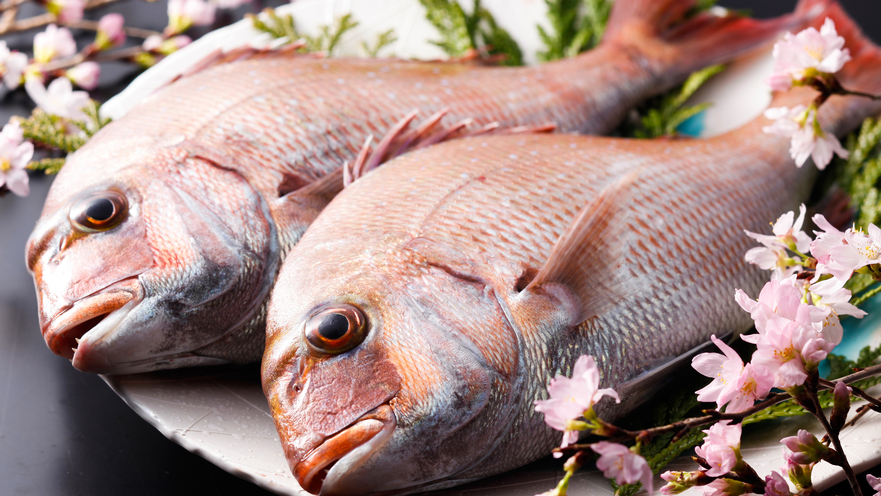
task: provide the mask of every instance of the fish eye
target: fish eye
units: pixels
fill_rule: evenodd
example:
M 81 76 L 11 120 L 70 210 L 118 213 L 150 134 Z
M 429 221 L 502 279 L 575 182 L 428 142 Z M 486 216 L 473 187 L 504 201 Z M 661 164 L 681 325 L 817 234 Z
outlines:
M 361 310 L 351 305 L 345 304 L 340 304 L 329 307 L 325 307 L 315 313 L 307 320 L 305 328 L 305 335 L 307 342 L 312 349 L 321 353 L 336 354 L 352 349 L 363 341 L 367 333 L 366 318 Z
M 69 217 L 72 226 L 77 230 L 88 233 L 108 230 L 118 225 L 127 217 L 128 209 L 128 203 L 126 197 L 118 191 L 110 190 L 89 194 L 76 200 L 70 208 Z

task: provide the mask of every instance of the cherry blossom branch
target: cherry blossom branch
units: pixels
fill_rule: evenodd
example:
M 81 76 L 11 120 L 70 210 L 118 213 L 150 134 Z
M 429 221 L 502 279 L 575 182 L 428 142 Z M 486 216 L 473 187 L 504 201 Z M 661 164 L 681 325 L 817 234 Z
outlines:
M 4 12 L 13 9 L 31 0 L 8 0 L 0 4 L 0 11 Z
M 792 398 L 788 393 L 779 393 L 770 396 L 766 399 L 745 410 L 734 413 L 720 412 L 716 410 L 705 410 L 706 415 L 682 420 L 666 425 L 638 431 L 632 431 L 614 426 L 603 422 L 604 426 L 611 431 L 610 441 L 617 442 L 636 439 L 646 442 L 655 436 L 671 432 L 677 432 L 672 441 L 676 441 L 690 429 L 714 423 L 720 420 L 731 420 L 737 422 L 743 421 L 744 419 L 769 407 Z M 570 453 L 589 448 L 590 444 L 573 444 L 563 448 L 555 448 L 553 452 Z
M 125 60 L 133 58 L 142 53 L 148 52 L 140 46 L 135 46 L 108 52 L 96 52 L 87 48 L 71 57 L 50 62 L 43 67 L 46 72 L 52 72 L 61 71 L 68 69 L 86 61 L 104 62 L 108 61 Z
M 58 23 L 58 17 L 51 13 L 42 14 L 17 21 L 14 21 L 15 13 L 13 13 L 7 25 L 0 23 L 0 36 L 7 34 L 25 31 L 39 28 L 54 23 Z M 120 0 L 91 0 L 84 5 L 84 10 L 90 10 Z M 18 5 L 29 0 L 13 0 L 9 6 L 0 7 L 0 11 L 3 11 L 4 21 L 8 12 L 16 12 Z M 67 25 L 74 27 L 76 23 L 71 23 Z M 140 37 L 140 35 L 132 35 Z
M 848 462 L 846 457 L 838 435 L 828 422 L 822 410 L 816 391 L 817 383 L 810 380 L 806 381 L 806 393 L 812 404 L 807 404 L 801 396 L 796 396 L 796 401 L 804 408 L 812 413 L 822 425 L 828 437 L 832 442 L 836 452 L 831 458 L 830 462 L 841 467 L 844 471 L 853 492 L 854 496 L 862 496 L 862 491 L 853 469 Z
M 865 400 L 877 408 L 881 409 L 881 400 L 878 399 L 859 388 L 854 386 L 850 386 L 852 394 L 861 398 Z M 818 384 L 824 388 L 834 389 L 835 385 L 837 381 L 831 381 L 820 378 Z
M 126 35 L 145 39 L 154 35 L 161 35 L 161 32 L 146 29 L 124 26 L 122 29 Z M 99 31 L 99 21 L 81 20 L 80 21 L 63 24 L 67 27 L 95 31 Z

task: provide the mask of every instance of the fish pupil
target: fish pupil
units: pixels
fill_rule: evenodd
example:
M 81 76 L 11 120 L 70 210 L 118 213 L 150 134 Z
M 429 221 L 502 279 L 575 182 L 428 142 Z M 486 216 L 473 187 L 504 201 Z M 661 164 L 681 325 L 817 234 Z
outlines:
M 338 313 L 331 313 L 324 317 L 318 327 L 318 333 L 324 338 L 328 340 L 336 340 L 341 338 L 349 331 L 349 322 L 346 316 Z
M 111 218 L 115 209 L 112 201 L 106 198 L 99 198 L 92 202 L 85 211 L 87 217 L 97 222 L 105 222 Z

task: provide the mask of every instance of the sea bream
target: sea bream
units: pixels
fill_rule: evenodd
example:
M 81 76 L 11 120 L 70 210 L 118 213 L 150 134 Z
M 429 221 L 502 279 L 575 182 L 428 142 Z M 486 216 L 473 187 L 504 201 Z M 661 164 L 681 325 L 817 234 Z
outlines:
M 465 63 L 361 59 L 325 59 L 288 53 L 267 54 L 210 67 L 171 84 L 98 133 L 71 157 L 53 184 L 40 219 L 27 245 L 27 263 L 34 276 L 39 304 L 41 330 L 48 347 L 84 372 L 129 373 L 168 368 L 259 360 L 263 349 L 266 300 L 283 257 L 342 184 L 338 179 L 324 185 L 320 180 L 354 158 L 368 134 L 382 135 L 412 109 L 420 109 L 425 116 L 449 107 L 446 124 L 473 117 L 476 127 L 495 121 L 502 127 L 551 124 L 566 132 L 607 133 L 638 102 L 673 86 L 700 67 L 732 58 L 798 21 L 794 15 L 766 22 L 704 12 L 682 22 L 695 5 L 693 0 L 618 0 L 601 47 L 575 58 L 534 67 L 494 68 Z
M 560 441 L 560 433 L 549 428 L 534 408 L 554 374 L 569 374 L 579 355 L 594 355 L 601 372 L 601 387 L 617 387 L 623 403 L 599 402 L 598 413 L 609 421 L 639 402 L 656 369 L 708 341 L 711 334 L 730 336 L 749 329 L 753 320 L 734 302 L 735 287 L 756 295 L 768 275 L 743 259 L 753 242 L 742 231 L 766 232 L 769 221 L 805 201 L 817 169 L 794 166 L 788 139 L 761 131 L 770 122 L 762 116 L 741 129 L 707 140 L 635 140 L 554 134 L 468 138 L 444 143 L 399 157 L 358 180 L 337 196 L 312 224 L 283 264 L 270 302 L 262 380 L 291 470 L 306 490 L 320 495 L 401 494 L 450 486 L 509 470 L 545 455 Z M 853 58 L 838 75 L 845 88 L 881 93 L 881 51 L 863 37 L 836 3 L 825 11 L 845 37 Z M 881 103 L 862 98 L 833 96 L 821 107 L 820 122 L 839 137 L 881 110 Z M 818 93 L 805 87 L 774 96 L 772 107 L 811 103 Z

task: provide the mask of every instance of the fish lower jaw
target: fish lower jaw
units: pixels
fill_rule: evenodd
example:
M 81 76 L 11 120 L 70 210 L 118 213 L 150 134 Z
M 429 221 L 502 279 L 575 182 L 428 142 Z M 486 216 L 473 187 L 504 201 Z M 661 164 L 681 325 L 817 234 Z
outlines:
M 324 440 L 321 444 L 308 453 L 294 466 L 292 471 L 300 484 L 307 492 L 324 496 L 335 496 L 363 494 L 370 489 L 361 481 L 352 480 L 351 476 L 347 478 L 346 474 L 351 474 L 385 443 L 396 427 L 396 420 L 390 405 L 384 404 L 362 416 L 348 427 Z
M 109 327 L 115 327 L 142 298 L 143 292 L 137 279 L 130 279 L 121 282 L 96 294 L 75 302 L 66 310 L 51 320 L 42 331 L 47 346 L 56 354 L 74 362 L 84 340 L 89 341 L 89 335 L 102 334 Z

